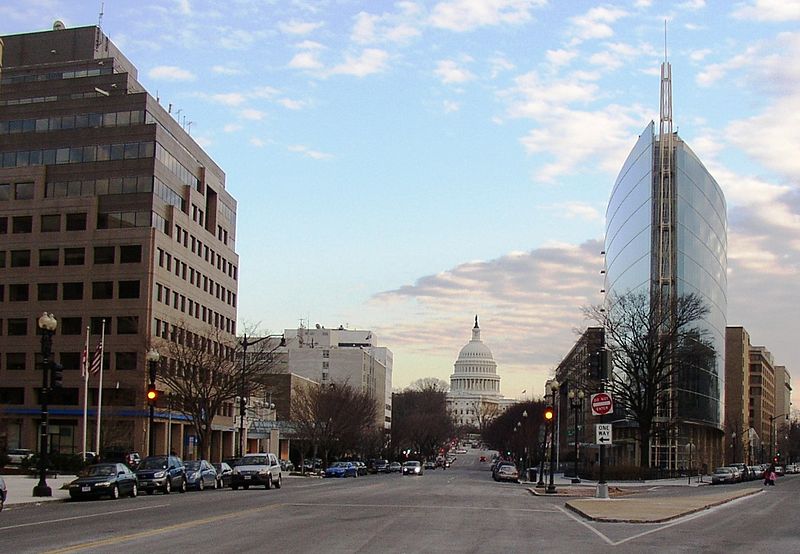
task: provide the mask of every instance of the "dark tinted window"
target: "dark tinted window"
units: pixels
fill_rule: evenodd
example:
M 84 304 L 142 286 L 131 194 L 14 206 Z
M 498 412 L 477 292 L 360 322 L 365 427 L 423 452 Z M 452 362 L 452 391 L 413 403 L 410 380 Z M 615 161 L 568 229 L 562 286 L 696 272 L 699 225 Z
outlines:
M 92 283 L 92 299 L 109 299 L 113 298 L 113 281 L 96 281 Z
M 115 370 L 136 370 L 136 359 L 137 357 L 136 352 L 117 352 L 115 355 Z
M 141 245 L 125 245 L 120 247 L 120 259 L 121 263 L 141 263 Z
M 115 246 L 101 246 L 99 247 L 94 247 L 94 264 L 111 264 L 115 263 Z
M 60 224 L 61 218 L 60 214 L 53 214 L 49 215 L 41 215 L 41 232 L 56 232 L 60 231 Z
M 20 336 L 27 335 L 27 318 L 9 318 L 7 321 L 7 334 L 10 336 Z
M 85 261 L 85 253 L 84 248 L 64 248 L 64 265 L 83 265 Z
M 10 284 L 9 287 L 9 301 L 28 301 L 29 297 L 29 289 L 28 284 Z
M 58 287 L 57 283 L 41 283 L 37 285 L 38 289 L 38 301 L 49 300 L 57 300 L 57 295 Z
M 10 256 L 10 267 L 30 267 L 30 250 L 12 250 Z
M 59 265 L 59 251 L 58 247 L 53 249 L 39 249 L 39 266 L 55 266 Z
M 6 353 L 6 369 L 11 370 L 26 370 L 26 357 L 25 353 Z
M 62 288 L 62 300 L 79 300 L 83 299 L 83 282 L 72 282 L 68 283 L 63 283 Z
M 65 370 L 80 370 L 80 358 L 81 356 L 79 352 L 62 352 L 60 355 L 60 362 Z
M 66 215 L 66 231 L 76 231 L 85 230 L 87 225 L 87 213 L 72 213 Z
M 59 322 L 58 326 L 60 330 L 62 335 L 82 335 L 82 317 L 62 317 Z
M 118 297 L 121 298 L 134 299 L 140 297 L 140 280 L 133 280 L 131 281 L 119 281 L 118 286 Z
M 90 331 L 92 335 L 100 335 L 102 331 L 103 325 L 103 321 L 105 321 L 105 334 L 111 334 L 112 320 L 110 316 L 106 316 L 104 317 L 91 317 L 90 324 Z
M 117 334 L 136 334 L 138 331 L 138 316 L 122 316 L 117 318 Z
M 12 233 L 32 233 L 32 216 L 16 216 L 12 218 Z

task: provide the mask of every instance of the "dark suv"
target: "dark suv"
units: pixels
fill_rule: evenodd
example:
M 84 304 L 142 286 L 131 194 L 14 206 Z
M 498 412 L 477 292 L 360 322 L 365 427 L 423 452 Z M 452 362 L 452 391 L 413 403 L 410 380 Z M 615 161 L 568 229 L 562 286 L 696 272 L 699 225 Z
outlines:
M 186 491 L 187 487 L 186 471 L 183 462 L 176 456 L 151 456 L 143 459 L 139 465 L 136 472 L 139 482 L 139 489 L 144 491 L 148 494 L 153 494 L 157 489 L 168 495 L 172 490 L 177 490 L 182 493 Z
M 247 490 L 251 485 L 256 486 L 260 485 L 268 489 L 281 487 L 281 466 L 275 454 L 271 453 L 261 453 L 257 454 L 247 454 L 236 461 L 231 479 L 231 488 L 236 491 L 240 486 Z

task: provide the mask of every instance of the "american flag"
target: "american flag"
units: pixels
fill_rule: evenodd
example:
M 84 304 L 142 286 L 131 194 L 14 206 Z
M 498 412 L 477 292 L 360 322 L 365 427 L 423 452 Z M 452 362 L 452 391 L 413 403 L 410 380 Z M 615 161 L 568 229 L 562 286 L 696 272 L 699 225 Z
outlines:
M 93 374 L 99 372 L 102 364 L 103 348 L 102 340 L 97 345 L 92 361 L 90 372 Z

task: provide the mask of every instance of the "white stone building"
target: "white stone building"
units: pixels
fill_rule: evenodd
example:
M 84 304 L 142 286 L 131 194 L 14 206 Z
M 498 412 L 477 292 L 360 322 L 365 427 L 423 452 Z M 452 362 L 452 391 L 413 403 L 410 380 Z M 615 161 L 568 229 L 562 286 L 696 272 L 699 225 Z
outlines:
M 454 371 L 450 378 L 450 390 L 447 395 L 447 407 L 457 425 L 471 425 L 481 430 L 486 423 L 503 412 L 510 405 L 516 401 L 504 398 L 500 391 L 500 377 L 497 373 L 497 365 L 489 348 L 481 340 L 478 318 L 476 314 L 471 340 L 462 348 L 454 365 Z

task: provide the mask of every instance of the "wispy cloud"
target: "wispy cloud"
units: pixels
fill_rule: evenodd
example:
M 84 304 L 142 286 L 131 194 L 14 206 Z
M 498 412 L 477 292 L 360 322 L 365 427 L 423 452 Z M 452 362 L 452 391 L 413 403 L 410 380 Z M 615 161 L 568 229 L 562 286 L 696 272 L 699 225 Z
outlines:
M 364 77 L 376 73 L 386 71 L 389 58 L 389 54 L 385 50 L 377 49 L 366 49 L 357 55 L 346 55 L 344 62 L 331 68 L 328 74 L 333 75 L 349 75 L 359 77 Z
M 434 72 L 440 79 L 443 84 L 463 83 L 474 79 L 475 75 L 468 70 L 460 66 L 455 60 L 440 60 Z
M 521 24 L 531 21 L 533 17 L 532 13 L 535 8 L 546 5 L 546 0 L 449 0 L 437 3 L 431 11 L 429 22 L 432 26 L 458 32 L 470 31 L 480 27 L 507 24 Z
M 588 40 L 601 39 L 606 39 L 614 36 L 614 31 L 611 25 L 618 20 L 627 16 L 628 12 L 620 8 L 603 6 L 592 8 L 584 14 L 570 19 L 572 27 L 568 32 L 571 37 L 570 44 L 575 45 Z
M 291 35 L 306 35 L 324 26 L 324 22 L 315 22 L 292 20 L 291 21 L 279 22 L 278 27 L 283 33 Z
M 267 115 L 263 111 L 251 108 L 247 108 L 239 111 L 239 116 L 244 119 L 257 121 L 262 119 Z
M 211 67 L 213 73 L 230 76 L 236 75 L 240 75 L 243 73 L 241 69 L 236 68 L 232 66 L 219 65 L 215 65 Z
M 154 67 L 148 71 L 148 75 L 151 79 L 169 81 L 192 81 L 196 79 L 196 77 L 191 71 L 175 66 L 169 66 L 163 65 Z
M 746 2 L 735 9 L 732 14 L 734 18 L 746 20 L 760 21 L 781 22 L 796 21 L 800 20 L 800 3 L 796 0 L 755 0 Z
M 298 153 L 310 158 L 317 160 L 325 160 L 332 159 L 334 155 L 327 153 L 312 149 L 307 146 L 303 145 L 292 145 L 288 147 L 289 152 Z

